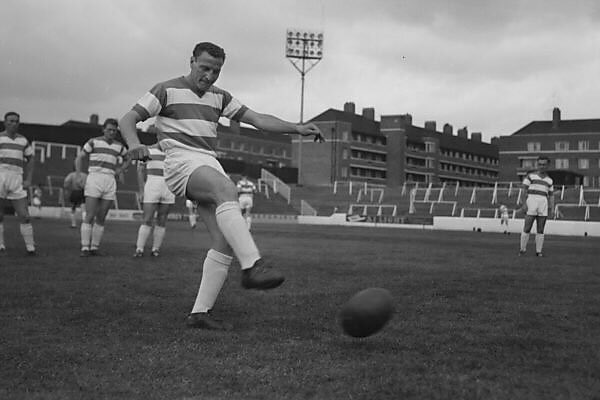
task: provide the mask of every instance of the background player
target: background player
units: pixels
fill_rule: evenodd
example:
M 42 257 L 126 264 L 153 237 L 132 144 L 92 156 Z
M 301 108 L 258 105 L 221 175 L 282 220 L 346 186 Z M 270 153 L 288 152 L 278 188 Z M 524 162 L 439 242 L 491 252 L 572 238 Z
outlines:
M 241 214 L 235 185 L 228 177 L 216 158 L 216 154 L 212 146 L 216 140 L 218 120 L 223 117 L 248 124 L 265 131 L 290 133 L 315 137 L 315 141 L 324 141 L 320 131 L 314 124 L 297 124 L 285 121 L 270 115 L 257 113 L 245 106 L 226 91 L 213 85 L 219 77 L 225 58 L 225 51 L 212 43 L 204 42 L 196 45 L 189 60 L 190 74 L 156 84 L 150 91 L 145 94 L 121 120 L 122 133 L 130 148 L 129 154 L 132 159 L 143 159 L 149 157 L 147 146 L 141 145 L 137 136 L 136 123 L 156 116 L 156 125 L 161 131 L 159 138 L 160 147 L 165 151 L 165 178 L 171 191 L 178 195 L 198 202 L 198 213 L 204 221 L 213 241 L 203 264 L 202 278 L 196 301 L 186 322 L 189 327 L 209 329 L 227 329 L 228 325 L 214 319 L 209 314 L 225 281 L 234 253 L 242 267 L 242 286 L 247 289 L 271 289 L 283 284 L 284 276 L 273 270 L 264 262 Z
M 508 208 L 503 204 L 499 206 L 500 217 L 500 221 L 501 227 L 505 225 L 505 229 L 503 233 L 506 234 L 510 234 L 509 230 L 509 217 Z
M 137 174 L 143 206 L 143 220 L 138 232 L 134 257 L 142 257 L 146 242 L 151 232 L 153 232 L 153 242 L 151 255 L 155 257 L 159 256 L 160 248 L 164 238 L 166 230 L 166 223 L 169 210 L 171 205 L 175 203 L 175 196 L 168 188 L 164 179 L 164 164 L 165 154 L 156 144 L 148 148 L 150 158 L 145 162 L 138 162 Z M 153 225 L 154 215 L 156 214 L 156 220 Z
M 239 202 L 242 214 L 246 221 L 249 230 L 251 228 L 251 212 L 253 205 L 253 197 L 256 190 L 256 186 L 246 176 L 242 176 L 236 185 L 238 190 Z
M 85 199 L 84 190 L 87 177 L 87 173 L 80 172 L 79 174 L 74 170 L 65 177 L 63 184 L 64 192 L 64 197 L 69 199 L 71 206 L 71 228 L 77 228 L 77 219 L 76 214 L 78 208 L 81 208 L 82 221 L 85 217 L 85 206 L 84 208 Z
M 188 211 L 188 220 L 191 228 L 194 229 L 197 225 L 197 203 L 189 199 L 186 199 L 185 203 Z
M 13 111 L 5 113 L 4 122 L 5 131 L 0 132 L 0 253 L 6 250 L 4 242 L 4 199 L 11 201 L 13 207 L 20 221 L 20 232 L 23 237 L 28 255 L 36 255 L 32 224 L 28 209 L 28 199 L 26 189 L 30 188 L 33 171 L 34 161 L 34 151 L 28 140 L 18 133 L 20 121 L 20 115 Z
M 76 173 L 81 174 L 84 158 L 89 158 L 88 175 L 84 189 L 86 213 L 81 225 L 81 256 L 86 257 L 90 255 L 96 255 L 103 235 L 106 216 L 116 196 L 116 181 L 115 176 L 120 174 L 128 164 L 123 162 L 126 151 L 125 146 L 116 140 L 118 129 L 118 123 L 116 119 L 108 118 L 103 125 L 103 136 L 88 140 L 83 147 L 83 151 L 78 155 L 75 162 L 76 168 Z M 83 179 L 78 174 L 78 179 Z
M 542 252 L 544 240 L 544 229 L 548 215 L 552 216 L 554 206 L 553 187 L 553 180 L 548 176 L 547 171 L 550 159 L 541 155 L 537 161 L 537 168 L 535 171 L 528 173 L 523 181 L 523 185 L 527 192 L 527 199 L 522 209 L 526 210 L 523 230 L 520 240 L 520 255 L 525 254 L 530 232 L 534 221 L 536 221 L 536 230 L 535 243 L 537 256 L 542 257 Z

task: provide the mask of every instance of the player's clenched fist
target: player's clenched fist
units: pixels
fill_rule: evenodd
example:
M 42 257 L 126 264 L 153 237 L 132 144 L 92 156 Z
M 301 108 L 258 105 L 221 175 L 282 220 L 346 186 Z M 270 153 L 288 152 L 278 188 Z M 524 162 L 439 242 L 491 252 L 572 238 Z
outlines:
M 145 161 L 149 159 L 150 158 L 150 154 L 148 149 L 146 145 L 142 145 L 134 148 L 131 148 L 127 153 L 127 158 L 130 160 L 138 160 Z

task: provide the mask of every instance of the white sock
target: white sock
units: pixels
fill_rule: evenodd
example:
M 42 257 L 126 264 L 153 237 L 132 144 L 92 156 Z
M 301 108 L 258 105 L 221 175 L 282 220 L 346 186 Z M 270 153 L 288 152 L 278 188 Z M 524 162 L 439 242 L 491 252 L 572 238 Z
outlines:
M 191 227 L 194 227 L 197 223 L 197 219 L 196 214 L 192 214 L 194 213 L 190 214 L 189 215 L 189 222 Z
M 35 250 L 35 246 L 33 232 L 33 228 L 31 223 L 24 223 L 20 224 L 20 231 L 25 243 L 27 251 L 33 251 Z
M 81 235 L 81 245 L 82 249 L 89 249 L 92 236 L 92 225 L 88 223 L 82 222 L 80 229 Z
M 251 228 L 252 219 L 250 215 L 247 215 L 246 218 L 246 223 L 249 231 Z
M 156 225 L 154 226 L 153 237 L 153 243 L 152 250 L 159 250 L 162 244 L 165 235 L 166 229 L 164 226 L 160 226 Z
M 5 247 L 4 240 L 4 226 L 2 222 L 0 222 L 0 248 L 1 248 Z
M 71 224 L 74 228 L 76 225 L 76 211 L 72 211 L 71 214 Z
M 250 233 L 240 210 L 239 202 L 225 202 L 216 208 L 216 221 L 223 235 L 234 252 L 241 265 L 242 269 L 247 269 L 252 267 L 255 261 L 260 260 L 260 254 Z
M 92 228 L 91 243 L 90 249 L 98 249 L 103 235 L 104 230 L 104 226 L 96 223 L 95 222 Z
M 522 232 L 521 234 L 520 241 L 520 249 L 521 251 L 525 251 L 529 240 L 529 233 Z
M 212 308 L 224 283 L 227 276 L 229 267 L 232 261 L 232 257 L 221 253 L 211 248 L 208 252 L 203 264 L 203 268 L 202 277 L 196 300 L 192 309 L 192 313 L 206 312 Z
M 142 250 L 143 252 L 144 247 L 152 229 L 152 227 L 145 224 L 141 224 L 139 228 L 138 233 L 136 244 L 136 250 Z
M 535 235 L 536 251 L 536 253 L 541 253 L 543 248 L 544 238 L 544 234 L 539 234 L 539 233 Z

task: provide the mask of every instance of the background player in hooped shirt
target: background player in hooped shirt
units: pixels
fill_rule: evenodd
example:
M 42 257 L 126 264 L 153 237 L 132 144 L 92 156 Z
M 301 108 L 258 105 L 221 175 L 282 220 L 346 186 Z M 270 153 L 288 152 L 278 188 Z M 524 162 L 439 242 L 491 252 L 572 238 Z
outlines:
M 553 181 L 547 173 L 549 162 L 549 158 L 540 155 L 537 161 L 537 169 L 527 174 L 523 181 L 523 185 L 527 193 L 527 199 L 522 209 L 526 210 L 524 225 L 520 240 L 520 255 L 525 254 L 529 237 L 534 221 L 536 221 L 536 233 L 535 237 L 536 255 L 540 257 L 543 256 L 544 231 L 547 218 L 552 215 L 554 207 L 553 186 Z
M 314 136 L 315 141 L 324 141 L 320 131 L 314 124 L 295 124 L 270 115 L 257 113 L 243 105 L 228 92 L 213 85 L 219 76 L 225 60 L 225 52 L 221 47 L 207 42 L 196 44 L 189 60 L 190 74 L 159 83 L 152 88 L 120 121 L 122 134 L 129 146 L 129 156 L 134 159 L 143 159 L 149 157 L 147 146 L 141 145 L 137 136 L 136 123 L 156 116 L 155 123 L 160 130 L 159 139 L 160 147 L 166 152 L 165 167 L 165 178 L 170 189 L 176 194 L 198 202 L 198 213 L 204 221 L 213 241 L 203 264 L 202 278 L 196 301 L 186 322 L 189 327 L 220 330 L 229 329 L 230 325 L 215 319 L 209 314 L 225 281 L 234 253 L 242 267 L 242 286 L 247 289 L 271 289 L 283 284 L 284 277 L 264 262 L 241 214 L 235 185 L 222 168 L 211 145 L 216 139 L 218 120 L 223 117 L 249 124 L 259 129 L 272 132 L 293 133 L 305 136 Z
M 120 174 L 127 165 L 124 159 L 126 152 L 125 146 L 115 139 L 118 133 L 118 123 L 116 119 L 108 118 L 103 125 L 103 136 L 90 139 L 85 144 L 82 151 L 75 160 L 76 170 L 79 177 L 82 171 L 84 157 L 89 157 L 88 175 L 84 189 L 86 213 L 81 225 L 81 257 L 97 254 L 103 234 L 106 216 L 116 196 L 116 181 L 115 176 Z
M 32 224 L 28 209 L 28 201 L 26 189 L 30 187 L 33 171 L 34 151 L 28 140 L 18 133 L 20 114 L 11 111 L 6 113 L 4 117 L 4 123 L 5 131 L 0 132 L 0 253 L 6 250 L 4 242 L 4 199 L 11 201 L 13 207 L 20 221 L 20 232 L 25 242 L 28 255 L 36 255 Z
M 237 187 L 239 198 L 239 202 L 242 213 L 246 221 L 249 230 L 251 228 L 251 212 L 253 205 L 253 196 L 256 191 L 256 187 L 253 182 L 249 180 L 246 176 L 242 176 L 240 180 L 237 183 Z
M 153 235 L 153 242 L 151 251 L 151 255 L 155 257 L 159 256 L 160 249 L 166 232 L 166 223 L 169 210 L 171 205 L 175 203 L 175 196 L 167 187 L 164 177 L 164 163 L 165 155 L 158 145 L 156 144 L 149 147 L 149 159 L 144 162 L 138 162 L 137 170 L 138 182 L 142 199 L 143 209 L 143 220 L 138 232 L 134 257 L 142 257 L 146 242 L 152 231 Z M 156 214 L 156 220 L 153 225 L 154 215 Z

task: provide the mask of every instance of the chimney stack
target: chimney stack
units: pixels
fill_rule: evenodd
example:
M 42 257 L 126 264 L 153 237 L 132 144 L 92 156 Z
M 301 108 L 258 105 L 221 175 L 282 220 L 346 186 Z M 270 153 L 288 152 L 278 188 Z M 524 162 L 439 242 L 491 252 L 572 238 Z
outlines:
M 482 140 L 482 133 L 480 132 L 475 132 L 471 133 L 471 140 L 477 142 L 481 142 Z
M 466 139 L 468 139 L 468 131 L 467 127 L 462 127 L 464 128 L 458 129 L 457 134 L 457 136 Z
M 561 119 L 561 113 L 559 108 L 557 107 L 556 106 L 553 110 L 552 129 L 554 130 L 558 130 L 560 121 Z
M 425 129 L 434 132 L 436 132 L 436 121 L 425 121 L 424 126 Z
M 371 120 L 375 120 L 375 109 L 372 107 L 368 107 L 370 108 L 363 108 L 362 111 L 362 115 L 363 117 Z
M 400 116 L 401 120 L 401 126 L 403 127 L 407 127 L 412 126 L 412 115 L 407 113 L 407 114 L 402 115 Z
M 230 119 L 230 124 L 229 126 L 232 133 L 239 134 L 240 132 L 240 122 L 232 119 L 231 121 Z
M 89 119 L 89 123 L 93 125 L 98 125 L 99 123 L 99 115 L 97 114 L 91 114 Z
M 443 125 L 443 134 L 445 135 L 452 136 L 453 134 L 453 126 L 447 123 Z
M 355 104 L 352 102 L 346 102 L 344 105 L 344 112 L 355 114 Z

